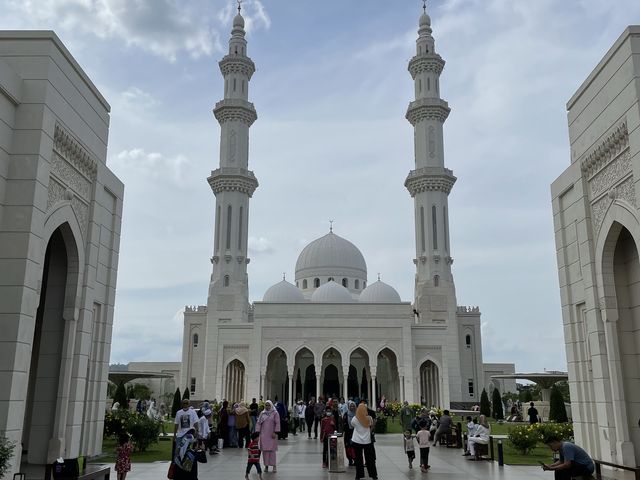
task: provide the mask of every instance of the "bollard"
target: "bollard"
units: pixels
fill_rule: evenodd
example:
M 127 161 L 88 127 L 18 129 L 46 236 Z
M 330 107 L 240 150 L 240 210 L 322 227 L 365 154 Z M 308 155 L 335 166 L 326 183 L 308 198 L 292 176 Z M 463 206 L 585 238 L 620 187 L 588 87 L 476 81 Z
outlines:
M 499 440 L 498 441 L 498 465 L 502 467 L 503 465 L 504 467 L 503 448 L 503 443 L 501 439 Z

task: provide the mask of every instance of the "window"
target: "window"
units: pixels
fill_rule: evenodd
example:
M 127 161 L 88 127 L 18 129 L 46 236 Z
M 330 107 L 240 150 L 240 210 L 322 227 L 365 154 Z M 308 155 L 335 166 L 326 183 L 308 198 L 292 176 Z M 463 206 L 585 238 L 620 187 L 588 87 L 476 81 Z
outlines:
M 346 288 L 348 288 L 349 284 L 348 280 L 347 278 L 343 278 L 342 281 L 342 286 Z
M 443 218 L 445 242 L 445 251 L 449 253 L 449 245 L 448 230 L 448 226 L 447 207 L 443 205 Z
M 420 206 L 420 217 L 421 239 L 421 244 L 422 252 L 426 251 L 425 232 L 425 224 L 424 211 L 424 207 Z
M 198 346 L 199 341 L 199 337 L 197 333 L 196 332 L 193 336 L 193 346 L 194 348 Z
M 469 379 L 468 384 L 468 392 L 470 397 L 473 397 L 474 395 L 474 384 L 473 379 Z
M 434 287 L 438 287 L 439 285 L 439 277 L 440 276 L 436 275 L 434 277 Z
M 230 283 L 230 279 L 229 275 L 225 275 L 224 277 L 223 284 L 224 287 L 228 287 Z
M 315 278 L 314 281 L 314 287 L 317 288 L 320 286 L 320 282 L 319 278 Z
M 217 209 L 216 224 L 215 246 L 215 250 L 217 253 L 219 249 L 220 239 L 221 231 L 220 233 L 221 221 L 221 208 L 219 205 Z
M 360 283 L 358 279 L 356 279 L 355 282 L 355 289 L 358 290 L 360 286 L 359 283 Z
M 428 76 L 427 78 L 427 89 L 430 90 L 431 88 L 430 78 Z
M 235 93 L 237 86 L 237 82 L 235 78 L 233 80 L 233 90 Z
M 327 281 L 328 282 L 334 281 L 334 278 L 333 277 L 329 277 Z
M 437 216 L 436 207 L 434 204 L 432 207 L 432 217 L 433 239 L 433 249 L 436 250 L 438 249 L 438 245 L 437 224 Z
M 422 81 L 419 77 L 418 82 L 418 89 L 420 93 L 422 90 Z
M 363 289 L 366 288 L 366 281 L 363 281 Z
M 226 242 L 226 248 L 228 251 L 231 247 L 231 236 L 232 214 L 232 208 L 230 204 L 227 209 L 227 221 Z
M 195 393 L 196 389 L 196 378 L 194 377 L 191 378 L 190 389 L 190 393 L 193 394 Z
M 467 334 L 465 340 L 466 348 L 471 348 L 471 335 Z
M 296 288 L 299 288 L 299 283 L 300 282 L 296 281 Z
M 308 288 L 308 284 L 306 279 L 304 279 L 302 283 L 302 287 L 303 289 L 307 289 Z
M 243 207 L 240 207 L 239 212 L 238 236 L 238 250 L 242 250 L 242 237 L 243 233 L 242 229 L 243 225 Z

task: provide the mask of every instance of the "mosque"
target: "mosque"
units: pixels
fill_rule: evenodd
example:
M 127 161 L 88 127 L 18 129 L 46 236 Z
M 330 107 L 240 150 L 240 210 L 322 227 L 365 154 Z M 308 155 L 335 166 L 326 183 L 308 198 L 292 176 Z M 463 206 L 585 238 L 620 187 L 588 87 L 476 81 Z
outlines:
M 331 230 L 302 249 L 295 264 L 295 285 L 284 279 L 267 290 L 262 301 L 248 302 L 247 250 L 249 202 L 259 183 L 248 165 L 248 133 L 257 116 L 247 91 L 256 66 L 248 55 L 241 9 L 234 18 L 228 53 L 219 63 L 224 80 L 224 97 L 213 109 L 220 126 L 220 164 L 208 179 L 216 199 L 213 267 L 206 306 L 185 307 L 183 349 L 179 385 L 188 385 L 193 399 L 225 399 L 280 398 L 290 405 L 295 399 L 321 395 L 331 395 L 416 402 L 445 407 L 466 406 L 478 403 L 482 389 L 496 386 L 502 391 L 516 391 L 514 380 L 491 380 L 491 375 L 516 372 L 513 364 L 483 364 L 479 308 L 457 305 L 449 239 L 448 196 L 457 178 L 444 164 L 443 125 L 451 109 L 440 96 L 440 76 L 446 63 L 435 49 L 430 18 L 425 11 L 420 17 L 415 55 L 407 66 L 415 85 L 415 100 L 410 103 L 406 115 L 415 132 L 415 166 L 404 183 L 415 204 L 415 295 L 413 301 L 403 301 L 395 289 L 379 279 L 369 284 L 366 260 L 356 245 Z

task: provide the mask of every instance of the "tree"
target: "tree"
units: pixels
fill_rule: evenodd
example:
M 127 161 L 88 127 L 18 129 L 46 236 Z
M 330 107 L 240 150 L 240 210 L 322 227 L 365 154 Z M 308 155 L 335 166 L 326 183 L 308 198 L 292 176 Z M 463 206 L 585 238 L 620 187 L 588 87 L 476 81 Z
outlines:
M 126 389 L 122 380 L 117 387 L 113 397 L 114 401 L 118 403 L 121 409 L 128 409 L 129 401 L 127 395 Z
M 181 408 L 181 396 L 179 388 L 176 388 L 176 390 L 174 394 L 171 412 L 172 417 L 175 418 L 176 414 Z
M 480 405 L 480 413 L 485 416 L 490 417 L 491 415 L 491 406 L 486 389 L 483 389 L 481 396 Z
M 132 399 L 133 398 L 140 400 L 150 400 L 152 391 L 147 385 L 137 383 L 133 385 L 133 386 L 131 391 L 133 395 Z
M 500 420 L 504 419 L 504 413 L 502 401 L 500 393 L 498 388 L 494 388 L 492 395 L 492 404 L 493 416 L 496 420 Z
M 190 399 L 190 391 L 187 385 L 183 393 L 182 399 Z
M 550 404 L 549 419 L 556 422 L 561 423 L 567 422 L 568 420 L 566 409 L 563 396 L 561 390 L 554 384 L 551 389 L 550 398 Z

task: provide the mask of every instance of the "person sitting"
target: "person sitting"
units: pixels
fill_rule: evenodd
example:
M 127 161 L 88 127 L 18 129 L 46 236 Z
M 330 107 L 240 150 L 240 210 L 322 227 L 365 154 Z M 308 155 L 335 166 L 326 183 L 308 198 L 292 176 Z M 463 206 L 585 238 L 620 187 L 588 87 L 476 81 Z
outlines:
M 449 414 L 449 410 L 444 410 L 443 414 L 440 418 L 438 427 L 435 433 L 433 445 L 434 447 L 439 441 L 442 446 L 441 436 L 449 437 L 452 432 L 452 419 Z
M 479 422 L 476 426 L 474 436 L 469 436 L 468 442 L 469 452 L 471 456 L 470 460 L 481 460 L 481 456 L 477 453 L 476 449 L 476 445 L 479 444 L 487 445 L 489 443 L 490 435 L 490 426 L 487 419 L 485 415 L 480 415 Z
M 554 452 L 559 452 L 559 460 L 549 465 L 543 464 L 542 469 L 546 471 L 554 471 L 554 480 L 570 480 L 576 477 L 581 478 L 592 478 L 595 469 L 595 465 L 591 457 L 587 454 L 585 450 L 571 442 L 562 441 L 557 435 L 550 435 L 543 441 Z

